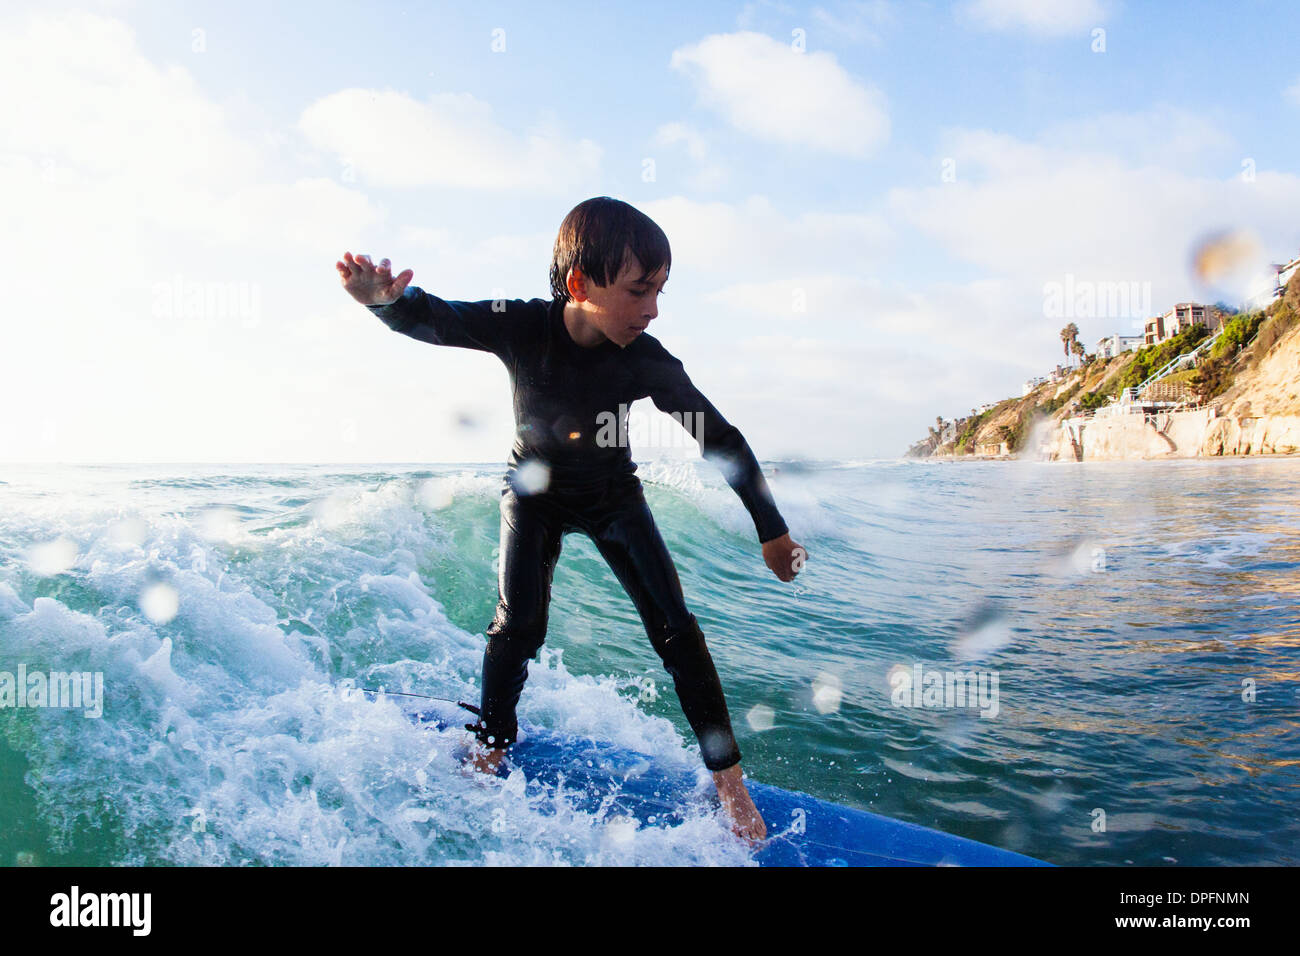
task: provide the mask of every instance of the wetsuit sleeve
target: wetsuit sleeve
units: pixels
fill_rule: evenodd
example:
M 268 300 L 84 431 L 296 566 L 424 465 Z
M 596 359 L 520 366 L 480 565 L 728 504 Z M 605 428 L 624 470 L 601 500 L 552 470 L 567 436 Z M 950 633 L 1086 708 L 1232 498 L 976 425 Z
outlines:
M 685 372 L 682 362 L 657 344 L 645 365 L 644 384 L 652 401 L 663 412 L 680 414 L 682 424 L 699 442 L 702 455 L 718 467 L 729 485 L 738 495 L 754 521 L 760 542 L 764 543 L 788 533 L 788 528 L 777 507 L 754 454 L 740 431 L 728 422 L 706 397 L 697 389 Z
M 372 305 L 366 307 L 391 329 L 426 343 L 488 351 L 505 358 L 512 352 L 520 331 L 523 314 L 530 303 L 520 300 L 447 301 L 413 286 L 407 286 L 398 300 L 386 305 Z

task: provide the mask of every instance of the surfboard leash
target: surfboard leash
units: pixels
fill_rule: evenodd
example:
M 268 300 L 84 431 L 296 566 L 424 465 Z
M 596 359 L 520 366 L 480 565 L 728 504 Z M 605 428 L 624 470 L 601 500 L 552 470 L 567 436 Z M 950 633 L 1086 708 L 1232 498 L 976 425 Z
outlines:
M 463 701 L 453 699 L 407 692 L 395 692 L 382 689 L 360 688 L 363 692 L 391 696 L 400 696 L 431 700 L 456 704 L 477 716 L 481 715 L 480 707 Z

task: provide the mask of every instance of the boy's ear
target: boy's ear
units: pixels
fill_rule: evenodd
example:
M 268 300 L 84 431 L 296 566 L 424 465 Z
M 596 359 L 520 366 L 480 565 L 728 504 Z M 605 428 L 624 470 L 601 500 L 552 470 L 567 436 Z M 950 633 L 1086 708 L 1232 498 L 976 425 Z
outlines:
M 587 300 L 587 277 L 575 266 L 570 269 L 566 281 L 566 287 L 574 301 L 581 302 Z

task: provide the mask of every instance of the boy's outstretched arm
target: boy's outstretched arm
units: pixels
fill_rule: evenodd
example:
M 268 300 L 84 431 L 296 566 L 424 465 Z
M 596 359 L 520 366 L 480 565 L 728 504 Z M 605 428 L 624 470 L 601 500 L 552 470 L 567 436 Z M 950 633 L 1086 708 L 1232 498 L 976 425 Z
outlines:
M 661 411 L 682 415 L 682 423 L 698 441 L 703 456 L 714 463 L 750 513 L 755 523 L 765 563 L 781 581 L 792 581 L 808 559 L 808 552 L 789 536 L 788 527 L 777 508 L 756 457 L 740 431 L 728 422 L 689 379 L 680 360 L 670 354 L 656 340 L 652 340 L 656 353 L 648 364 L 650 369 L 647 385 L 651 399 Z
M 444 300 L 410 284 L 414 272 L 408 269 L 394 277 L 387 257 L 375 266 L 367 255 L 354 256 L 347 252 L 336 264 L 345 290 L 393 330 L 429 344 L 452 346 L 492 352 L 507 361 L 521 330 L 516 319 L 527 313 L 528 305 L 520 300 L 489 300 L 470 302 Z

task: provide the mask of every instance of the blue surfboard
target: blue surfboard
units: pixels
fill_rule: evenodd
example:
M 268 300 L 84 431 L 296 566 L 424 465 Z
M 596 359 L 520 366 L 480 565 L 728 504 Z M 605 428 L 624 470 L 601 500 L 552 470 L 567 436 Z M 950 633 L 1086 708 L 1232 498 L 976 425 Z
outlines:
M 755 851 L 754 860 L 762 866 L 1050 866 L 1043 861 L 967 839 L 749 780 L 747 786 L 768 827 L 768 839 Z M 710 782 L 702 787 L 698 774 L 660 765 L 655 758 L 588 738 L 561 735 L 521 720 L 519 741 L 510 748 L 507 765 L 522 770 L 530 784 L 537 782 L 550 793 L 563 792 L 566 802 L 577 810 L 632 817 L 642 825 L 671 826 L 704 800 L 717 801 Z M 430 705 L 427 700 L 416 706 L 402 705 L 415 724 L 441 730 L 472 721 L 472 716 L 447 704 Z

